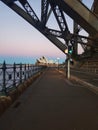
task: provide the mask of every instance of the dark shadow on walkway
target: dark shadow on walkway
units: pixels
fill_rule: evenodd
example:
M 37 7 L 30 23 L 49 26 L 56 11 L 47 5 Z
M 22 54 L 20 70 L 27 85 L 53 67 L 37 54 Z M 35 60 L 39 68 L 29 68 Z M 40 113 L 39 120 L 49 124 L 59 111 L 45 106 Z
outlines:
M 0 119 L 0 130 L 98 130 L 98 96 L 93 94 L 93 93 L 83 87 L 76 84 L 73 84 L 66 80 L 67 79 L 56 70 L 54 69 L 48 69 L 38 80 L 34 82 L 20 98 L 5 112 Z M 16 108 L 17 103 L 19 103 L 19 104 Z

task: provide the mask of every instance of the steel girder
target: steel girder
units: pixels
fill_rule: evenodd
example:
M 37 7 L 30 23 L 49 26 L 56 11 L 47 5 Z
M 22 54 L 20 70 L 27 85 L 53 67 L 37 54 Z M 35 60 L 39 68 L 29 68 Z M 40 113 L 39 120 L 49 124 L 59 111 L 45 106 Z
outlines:
M 33 9 L 30 8 L 32 7 L 28 4 L 27 0 L 21 0 L 21 1 L 19 0 L 19 1 L 25 9 L 24 11 L 21 7 L 20 7 L 14 2 L 13 2 L 10 0 L 6 1 L 8 0 L 1 0 L 1 1 L 14 11 L 23 18 L 29 23 L 33 26 L 46 37 L 56 46 L 63 52 L 65 53 L 65 49 L 67 48 L 61 41 L 54 36 L 53 37 L 51 33 L 50 33 L 51 31 L 45 26 L 43 26 L 43 23 L 35 16 L 37 16 Z M 22 1 L 24 2 L 21 2 Z
M 38 17 L 30 5 L 27 0 L 1 0 L 1 1 L 13 10 L 22 17 L 33 26 L 39 31 L 46 37 L 55 45 L 62 51 L 65 53 L 65 49 L 69 48 L 68 47 L 68 43 L 70 40 L 70 42 L 73 47 L 75 42 L 78 43 L 83 44 L 83 46 L 88 46 L 89 44 L 82 41 L 81 38 L 92 40 L 92 39 L 82 36 L 77 35 L 79 34 L 73 33 L 75 34 L 70 33 L 66 20 L 64 13 L 65 10 L 64 10 L 60 4 L 59 0 L 41 0 L 41 19 L 38 18 Z M 59 28 L 59 30 L 51 29 L 46 26 L 48 20 L 50 16 L 51 12 L 53 12 L 58 24 Z M 16 1 L 20 2 L 24 9 L 21 8 L 15 1 Z M 62 38 L 65 42 L 64 43 L 58 38 Z M 76 49 L 75 47 L 74 49 Z M 62 3 L 62 0 L 61 1 Z
M 42 0 L 41 5 L 41 21 L 44 27 L 46 25 L 48 18 L 48 12 L 49 4 L 48 0 Z
M 65 12 L 72 18 L 80 25 L 82 26 L 80 27 L 83 27 L 89 34 L 93 35 L 93 36 L 98 34 L 98 17 L 97 17 L 85 6 L 78 0 L 54 0 L 62 9 L 64 12 Z
M 94 13 L 95 14 L 98 16 L 98 0 L 94 0 L 93 4 L 91 9 Z

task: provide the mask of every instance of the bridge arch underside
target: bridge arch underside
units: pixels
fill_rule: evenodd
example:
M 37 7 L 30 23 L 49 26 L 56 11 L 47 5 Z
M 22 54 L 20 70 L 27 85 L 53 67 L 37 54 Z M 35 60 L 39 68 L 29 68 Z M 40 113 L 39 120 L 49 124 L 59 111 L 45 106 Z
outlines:
M 37 14 L 36 13 L 29 2 L 33 3 L 33 2 L 25 0 L 0 0 L 6 5 L 13 10 L 39 31 L 46 37 L 63 52 L 69 55 L 64 51 L 69 48 L 68 47 L 69 45 L 72 46 L 73 51 L 72 56 L 72 58 L 79 61 L 85 59 L 92 57 L 97 57 L 98 60 L 98 17 L 98 1 L 96 0 L 94 0 L 93 4 L 92 5 L 91 10 L 86 7 L 82 2 L 82 0 L 40 0 L 41 3 L 39 8 L 41 9 L 40 16 L 41 17 L 37 16 Z M 47 24 L 53 22 L 47 22 L 52 18 L 50 17 L 54 17 L 58 26 L 59 27 L 53 28 L 49 28 L 47 25 Z M 73 19 L 73 29 L 71 30 L 69 29 L 68 22 L 66 18 L 66 14 Z M 83 54 L 80 55 L 76 52 L 78 52 L 78 44 L 80 44 L 82 49 L 83 49 Z M 88 36 L 79 35 L 82 28 L 83 29 L 88 33 Z

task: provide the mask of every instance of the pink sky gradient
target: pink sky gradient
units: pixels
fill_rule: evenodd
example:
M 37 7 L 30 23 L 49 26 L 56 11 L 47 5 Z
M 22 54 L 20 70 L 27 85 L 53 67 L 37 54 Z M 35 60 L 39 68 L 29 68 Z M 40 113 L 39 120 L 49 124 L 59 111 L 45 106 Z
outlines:
M 0 5 L 2 8 L 0 10 L 2 12 L 1 14 L 0 27 L 1 25 L 0 34 L 0 55 L 4 55 L 21 56 L 43 56 L 41 55 L 47 56 L 64 57 L 65 59 L 65 54 L 60 51 L 56 46 L 47 39 L 33 27 L 23 19 L 10 9 L 7 6 L 3 5 L 0 1 Z
M 33 27 L 23 19 L 10 9 L 1 2 L 0 3 L 0 55 L 4 55 L 21 56 L 46 56 L 60 57 L 64 58 L 66 57 L 64 53 L 59 50 L 55 45 L 48 40 Z M 37 14 L 39 14 L 40 10 L 36 9 Z M 69 22 L 70 27 L 72 26 L 72 22 L 73 21 Z M 39 2 L 38 1 L 34 1 L 35 5 Z M 52 23 L 53 25 L 56 23 Z M 35 7 L 37 7 L 36 5 Z M 80 50 L 81 52 L 81 49 Z

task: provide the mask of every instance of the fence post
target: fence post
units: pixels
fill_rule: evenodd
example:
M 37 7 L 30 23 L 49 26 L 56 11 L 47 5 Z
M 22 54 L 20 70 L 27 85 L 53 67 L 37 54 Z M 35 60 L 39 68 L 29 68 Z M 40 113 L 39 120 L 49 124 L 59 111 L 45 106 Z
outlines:
M 26 79 L 26 63 L 25 66 L 24 70 L 25 68 L 25 81 Z
M 13 67 L 14 77 L 13 82 L 13 86 L 16 87 L 16 78 L 15 73 L 16 75 L 16 64 L 14 62 Z
M 32 77 L 34 74 L 34 65 L 32 63 Z
M 29 63 L 28 65 L 28 79 L 29 77 Z
M 31 77 L 31 65 L 29 63 L 29 77 Z
M 5 60 L 2 67 L 3 75 L 3 90 L 5 94 L 7 94 L 6 87 L 6 65 Z
M 22 83 L 22 63 L 20 63 L 20 83 Z
M 35 64 L 33 67 L 33 74 L 35 74 Z
M 37 74 L 40 70 L 38 64 L 37 66 Z

